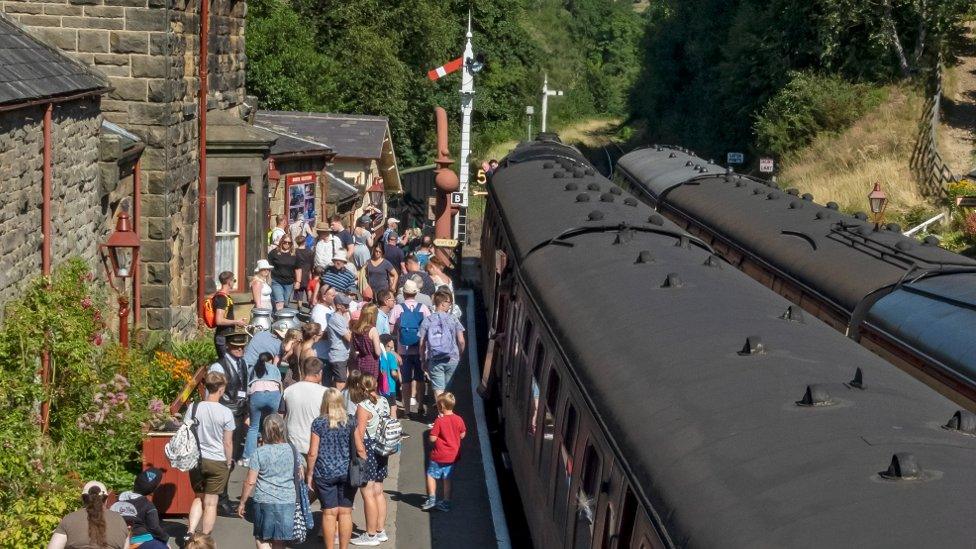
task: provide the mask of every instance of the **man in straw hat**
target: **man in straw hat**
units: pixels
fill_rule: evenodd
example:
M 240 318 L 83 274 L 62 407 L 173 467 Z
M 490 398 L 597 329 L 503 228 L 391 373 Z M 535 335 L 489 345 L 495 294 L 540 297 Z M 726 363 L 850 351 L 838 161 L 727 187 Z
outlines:
M 336 252 L 343 250 L 344 247 L 339 237 L 334 234 L 331 225 L 327 222 L 320 222 L 315 225 L 316 237 L 316 241 L 313 248 L 314 258 L 314 266 L 325 269 L 332 264 L 332 259 Z

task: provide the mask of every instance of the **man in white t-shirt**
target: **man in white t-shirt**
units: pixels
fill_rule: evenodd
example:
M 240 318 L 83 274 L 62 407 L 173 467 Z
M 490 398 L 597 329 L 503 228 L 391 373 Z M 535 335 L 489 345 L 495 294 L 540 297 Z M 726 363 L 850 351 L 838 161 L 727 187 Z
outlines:
M 314 266 L 322 268 L 323 270 L 332 265 L 332 259 L 336 252 L 344 250 L 344 246 L 340 238 L 333 233 L 330 225 L 324 222 L 316 223 L 315 229 L 317 236 L 313 250 L 313 262 Z
M 298 451 L 304 455 L 308 453 L 309 447 L 312 421 L 319 416 L 323 398 L 326 388 L 321 384 L 322 372 L 322 362 L 313 358 L 303 362 L 305 375 L 303 379 L 285 389 L 283 396 L 286 407 L 286 427 L 288 435 L 288 441 L 296 447 Z
M 213 529 L 217 513 L 218 497 L 225 491 L 233 461 L 232 449 L 235 420 L 230 409 L 219 402 L 226 389 L 226 378 L 222 373 L 210 372 L 206 375 L 204 382 L 207 392 L 205 400 L 191 406 L 185 415 L 184 422 L 191 425 L 194 417 L 198 423 L 197 432 L 201 456 L 197 466 L 189 472 L 191 484 L 195 494 L 188 517 L 188 534 L 194 533 L 202 519 L 201 533 L 210 534 Z

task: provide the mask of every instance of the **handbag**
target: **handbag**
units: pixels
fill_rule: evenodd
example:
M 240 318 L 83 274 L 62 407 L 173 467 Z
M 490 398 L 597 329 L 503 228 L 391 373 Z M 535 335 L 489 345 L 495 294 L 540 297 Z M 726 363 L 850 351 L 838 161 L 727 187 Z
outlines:
M 306 484 L 301 477 L 299 462 L 299 454 L 293 445 L 290 442 L 289 445 L 292 450 L 294 458 L 294 479 L 296 491 L 296 502 L 293 520 L 293 540 L 301 543 L 305 541 L 309 530 L 313 529 L 314 523 L 310 508 L 308 488 Z
M 350 486 L 360 487 L 366 484 L 363 478 L 363 470 L 365 467 L 365 459 L 359 457 L 354 443 L 355 429 L 352 429 L 350 436 L 350 461 L 348 471 L 348 477 L 347 481 Z

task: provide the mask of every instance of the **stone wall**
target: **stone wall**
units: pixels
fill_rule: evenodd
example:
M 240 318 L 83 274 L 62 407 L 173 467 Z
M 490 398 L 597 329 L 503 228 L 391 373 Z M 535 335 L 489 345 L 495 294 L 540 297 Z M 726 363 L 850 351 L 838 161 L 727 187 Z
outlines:
M 141 255 L 143 274 L 142 302 L 145 325 L 151 329 L 179 329 L 195 324 L 195 305 L 197 237 L 196 190 L 198 145 L 197 124 L 199 0 L 0 0 L 0 11 L 27 27 L 33 34 L 103 72 L 115 89 L 101 102 L 105 118 L 138 135 L 147 145 L 142 157 L 143 180 L 140 230 L 143 240 Z M 210 54 L 208 58 L 210 94 L 208 104 L 209 109 L 236 109 L 244 98 L 244 19 L 247 3 L 243 0 L 209 0 L 211 12 Z
M 101 120 L 97 98 L 88 98 L 55 106 L 52 113 L 51 149 L 52 155 L 52 262 L 55 266 L 69 257 L 80 257 L 97 267 L 98 245 L 105 237 L 104 214 L 100 206 L 101 196 L 98 186 L 98 139 Z M 41 273 L 41 224 L 43 161 L 43 120 L 45 106 L 0 112 L 0 180 L 4 183 L 0 197 L 0 232 L 4 237 L 0 245 L 3 260 L 0 269 L 0 304 L 16 296 L 25 282 Z

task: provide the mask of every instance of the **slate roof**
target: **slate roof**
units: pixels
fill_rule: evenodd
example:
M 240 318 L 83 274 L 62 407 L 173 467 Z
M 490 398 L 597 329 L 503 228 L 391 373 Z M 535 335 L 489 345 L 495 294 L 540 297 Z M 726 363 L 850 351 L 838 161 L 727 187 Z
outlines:
M 55 48 L 48 46 L 30 35 L 14 23 L 0 16 L 0 105 L 11 105 L 36 100 L 107 88 L 108 84 L 98 75 L 90 69 Z
M 378 159 L 382 155 L 383 144 L 387 134 L 389 122 L 387 118 L 381 116 L 353 115 L 288 111 L 257 111 L 255 125 L 276 132 L 316 142 L 330 148 L 340 157 Z M 308 149 L 298 146 L 297 142 L 291 144 L 300 147 L 295 151 L 283 150 L 287 143 L 282 144 L 282 152 L 296 152 Z M 272 154 L 278 154 L 273 149 Z

